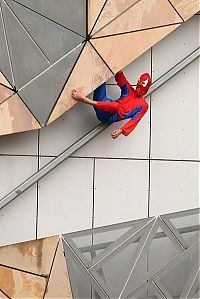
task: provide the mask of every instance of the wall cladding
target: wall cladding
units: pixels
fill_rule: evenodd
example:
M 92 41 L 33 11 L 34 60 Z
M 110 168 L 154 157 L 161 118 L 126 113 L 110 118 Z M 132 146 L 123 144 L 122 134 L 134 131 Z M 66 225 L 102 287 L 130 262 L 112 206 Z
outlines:
M 185 209 L 193 208 L 198 206 L 198 166 L 199 168 L 197 123 L 198 117 L 198 61 L 195 61 L 152 95 L 149 100 L 151 104 L 149 111 L 132 134 L 127 138 L 123 137 L 114 141 L 110 137 L 111 132 L 114 128 L 118 128 L 118 124 L 113 124 L 92 141 L 77 152 L 72 157 L 19 197 L 12 203 L 0 211 L 0 244 L 3 245 L 58 233 L 91 228 L 95 226 L 130 220 L 143 217 Z M 78 104 L 49 126 L 38 131 L 0 137 L 1 165 L 1 176 L 6 178 L 10 186 L 14 186 L 34 172 L 42 165 L 57 155 L 84 134 L 96 126 L 98 122 L 92 108 Z M 139 74 L 146 70 L 152 73 L 154 80 L 198 47 L 197 36 L 190 33 L 199 31 L 199 15 L 196 15 L 126 68 L 125 72 L 131 83 L 135 84 Z M 119 91 L 113 79 L 108 82 L 108 92 L 112 97 L 117 97 Z M 5 195 L 4 188 L 5 182 L 1 181 L 1 197 Z M 105 184 L 109 187 L 110 191 L 106 193 Z M 18 165 L 15 172 L 13 170 L 14 165 Z M 103 178 L 108 175 L 109 181 Z M 170 55 L 165 54 L 170 51 Z

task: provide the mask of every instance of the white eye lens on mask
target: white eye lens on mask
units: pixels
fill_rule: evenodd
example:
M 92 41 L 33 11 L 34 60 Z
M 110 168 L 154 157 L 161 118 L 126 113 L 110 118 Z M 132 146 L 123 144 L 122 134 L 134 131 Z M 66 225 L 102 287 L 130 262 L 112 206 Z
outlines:
M 142 85 L 144 87 L 146 87 L 148 83 L 148 79 L 144 81 L 143 80 Z

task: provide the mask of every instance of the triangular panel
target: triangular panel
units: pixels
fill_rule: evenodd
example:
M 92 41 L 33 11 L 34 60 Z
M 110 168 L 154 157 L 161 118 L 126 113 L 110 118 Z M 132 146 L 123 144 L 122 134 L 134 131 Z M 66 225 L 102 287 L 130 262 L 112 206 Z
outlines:
M 88 3 L 88 32 L 89 34 L 91 30 L 96 22 L 99 15 L 100 14 L 104 4 L 107 1 L 105 0 L 89 0 Z
M 17 17 L 35 41 L 51 62 L 54 62 L 73 49 L 83 41 L 83 37 L 80 36 L 57 24 L 29 9 L 17 3 L 12 0 L 6 0 L 6 1 Z
M 161 26 L 170 25 L 174 23 L 182 22 L 182 20 L 173 8 L 168 1 L 162 0 L 151 1 L 147 0 L 141 0 L 118 17 L 112 22 L 108 25 L 104 27 L 101 31 L 96 34 L 94 34 L 93 38 L 95 37 L 116 34 L 146 29 L 149 28 L 157 27 Z
M 36 44 L 32 40 L 25 30 L 18 21 L 10 10 L 7 5 L 2 2 L 2 8 L 5 24 L 6 31 L 8 39 L 8 42 L 10 50 L 12 62 L 16 85 L 17 88 L 21 87 L 35 76 L 45 69 L 49 64 L 44 56 Z
M 8 299 L 10 297 L 7 297 L 0 289 L 0 299 Z
M 11 67 L 8 54 L 8 49 L 6 44 L 6 40 L 5 36 L 4 27 L 2 16 L 2 9 L 0 5 L 0 47 L 1 51 L 0 52 L 0 69 L 4 74 L 9 82 L 14 86 L 13 78 L 12 76 Z
M 56 249 L 58 242 L 58 236 L 36 240 L 0 247 L 0 264 L 8 266 L 40 275 L 48 275 L 50 271 Z
M 66 55 L 60 60 L 54 64 L 29 84 L 27 85 L 18 92 L 23 99 L 26 104 L 41 124 L 45 125 L 47 119 L 61 91 L 78 57 L 83 46 L 81 45 L 74 50 Z
M 31 130 L 35 129 L 39 129 L 40 127 L 39 123 L 37 121 L 21 100 L 17 94 L 15 94 L 12 96 L 0 105 L 0 116 L 1 122 L 0 131 L 0 135 L 4 135 L 13 133 L 18 132 Z
M 18 0 L 18 2 L 45 16 L 50 19 L 53 20 L 61 25 L 66 27 L 83 36 L 87 35 L 86 34 L 86 0 L 60 0 L 56 1 L 56 6 L 55 4 L 55 0 Z
M 71 108 L 76 102 L 71 95 L 72 89 L 77 88 L 86 95 L 87 95 L 98 86 L 102 83 L 109 79 L 113 75 L 112 73 L 90 44 L 88 42 L 84 48 L 78 61 L 67 83 L 64 88 L 56 105 L 49 119 L 48 124 L 54 120 L 62 114 L 67 110 Z
M 46 278 L 39 276 L 34 275 L 13 269 L 1 266 L 0 267 L 0 289 L 10 298 L 35 298 L 42 299 L 45 291 L 46 283 Z
M 122 69 L 132 61 L 138 57 L 152 46 L 178 27 L 180 25 L 173 25 L 159 28 L 142 31 L 126 34 L 96 39 L 92 39 L 91 41 L 94 46 L 100 54 L 110 67 L 114 73 Z
M 64 254 L 62 244 L 60 240 L 59 243 L 55 257 L 51 272 L 49 279 L 46 293 L 44 298 L 63 298 L 67 299 L 68 298 L 72 298 L 72 294 L 71 287 L 69 279 L 69 276 L 66 263 L 64 258 Z
M 199 0 L 189 0 L 191 1 L 185 0 L 170 0 L 171 2 L 183 18 L 185 20 L 189 19 L 192 16 L 200 10 L 200 4 Z
M 137 0 L 128 0 L 124 1 L 120 0 L 107 0 L 105 6 L 97 23 L 92 32 L 92 34 L 93 34 L 98 31 L 107 24 L 109 23 L 118 16 L 122 13 L 127 9 L 132 6 L 139 1 Z

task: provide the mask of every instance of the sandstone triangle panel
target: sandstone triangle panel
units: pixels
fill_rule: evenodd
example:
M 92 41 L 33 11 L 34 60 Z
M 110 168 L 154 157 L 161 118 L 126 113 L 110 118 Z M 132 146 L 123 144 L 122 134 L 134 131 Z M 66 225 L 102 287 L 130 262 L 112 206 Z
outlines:
M 91 40 L 92 43 L 97 50 L 112 70 L 115 73 L 122 69 L 126 66 L 132 61 L 148 50 L 152 46 L 178 27 L 180 25 L 173 25 L 169 26 L 153 29 L 126 34 L 96 39 Z
M 98 31 L 107 24 L 109 23 L 118 16 L 122 13 L 127 9 L 134 5 L 139 1 L 137 0 L 107 0 L 107 1 L 103 10 L 97 23 L 92 32 L 92 34 L 93 34 Z
M 174 6 L 185 21 L 191 17 L 200 10 L 200 1 L 198 0 L 171 0 L 171 2 Z
M 88 3 L 88 32 L 89 34 L 94 25 L 97 20 L 97 19 L 106 0 L 89 0 Z
M 62 244 L 60 239 L 56 254 L 51 272 L 51 274 L 48 282 L 47 291 L 45 297 L 46 299 L 49 298 L 57 298 L 68 299 L 72 299 L 72 292 L 70 283 L 69 276 L 65 260 L 64 255 Z
M 49 274 L 58 242 L 58 237 L 57 236 L 36 240 L 0 247 L 0 264 L 8 266 L 40 275 L 49 275 Z
M 101 36 L 117 34 L 127 32 L 141 30 L 149 28 L 157 27 L 174 24 L 175 23 L 182 22 L 182 20 L 176 12 L 168 1 L 164 0 L 157 0 L 153 1 L 145 0 L 141 0 L 129 9 L 114 20 L 108 25 L 106 26 L 99 32 L 93 36 L 94 38 Z

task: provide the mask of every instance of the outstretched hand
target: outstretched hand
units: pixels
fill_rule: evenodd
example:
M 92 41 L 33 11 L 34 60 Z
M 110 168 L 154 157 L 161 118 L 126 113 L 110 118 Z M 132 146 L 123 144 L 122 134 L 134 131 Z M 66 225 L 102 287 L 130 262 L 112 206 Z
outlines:
M 72 96 L 75 100 L 80 101 L 84 101 L 84 96 L 79 92 L 75 89 L 73 89 L 72 92 Z
M 116 130 L 112 132 L 111 136 L 114 140 L 115 139 L 120 135 L 122 134 L 122 130 L 120 129 L 118 130 Z

